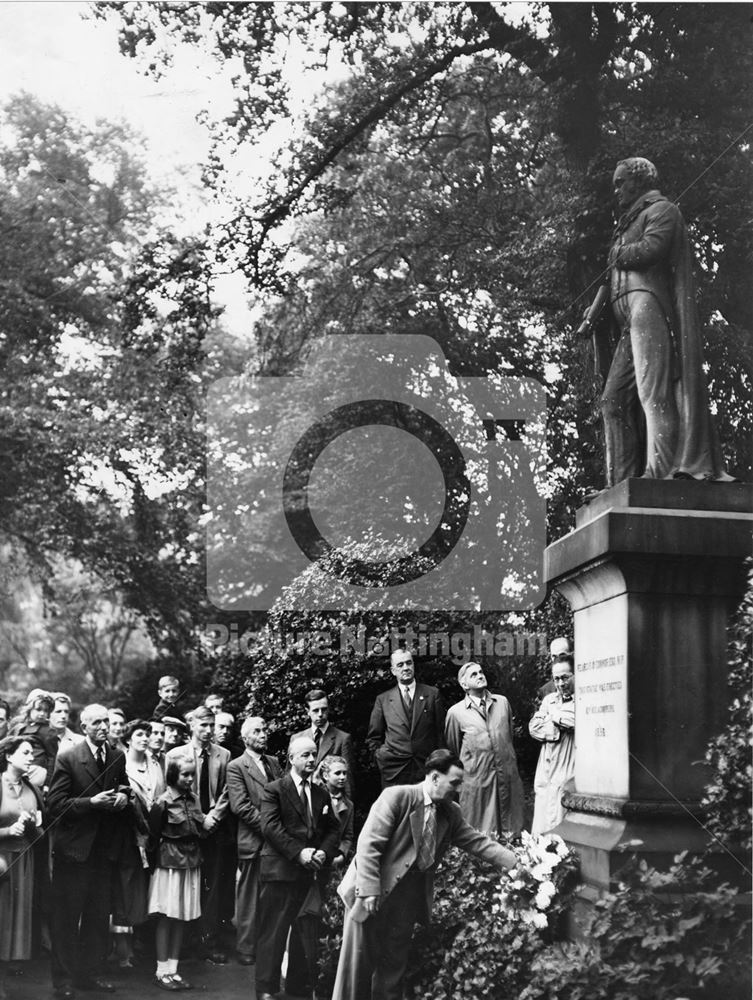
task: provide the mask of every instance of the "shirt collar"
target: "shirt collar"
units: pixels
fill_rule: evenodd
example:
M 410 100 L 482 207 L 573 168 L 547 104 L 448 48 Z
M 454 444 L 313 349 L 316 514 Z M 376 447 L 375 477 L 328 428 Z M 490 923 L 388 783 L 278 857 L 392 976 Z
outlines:
M 494 696 L 489 693 L 488 689 L 486 689 L 483 698 L 479 699 L 474 698 L 469 692 L 467 692 L 465 701 L 466 707 L 473 705 L 477 705 L 481 702 L 490 703 L 494 700 Z
M 398 682 L 398 684 L 401 694 L 405 693 L 406 690 L 410 691 L 411 695 L 415 695 L 416 687 L 416 682 L 415 677 L 411 684 L 406 686 L 402 682 Z
M 290 770 L 291 777 L 295 784 L 297 790 L 300 794 L 300 792 L 304 778 L 298 775 L 296 771 Z M 306 778 L 309 790 L 311 787 L 311 778 Z
M 328 721 L 319 727 L 312 725 L 311 728 L 312 735 L 316 731 L 317 727 L 319 729 L 321 735 L 324 735 L 329 727 L 329 722 Z
M 426 785 L 426 781 L 422 782 L 422 787 L 423 801 L 424 807 L 434 804 L 428 791 Z
M 105 751 L 105 745 L 104 743 L 100 746 L 95 745 L 87 736 L 85 740 L 95 760 L 98 759 L 99 752 L 100 750 Z

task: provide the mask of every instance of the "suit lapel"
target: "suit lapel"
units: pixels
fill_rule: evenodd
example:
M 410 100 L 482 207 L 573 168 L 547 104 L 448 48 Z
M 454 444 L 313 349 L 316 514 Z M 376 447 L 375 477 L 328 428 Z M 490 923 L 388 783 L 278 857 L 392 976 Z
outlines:
M 410 731 L 412 724 L 411 716 L 409 716 L 405 702 L 398 686 L 393 689 L 390 695 L 390 701 L 396 716 L 404 722 L 408 731 Z
M 297 812 L 304 822 L 306 821 L 306 815 L 294 781 L 291 775 L 286 775 L 284 781 L 284 787 L 289 798 L 295 807 Z
M 322 735 L 320 743 L 319 752 L 317 758 L 317 763 L 333 751 L 334 745 L 334 739 L 332 726 L 330 725 L 325 733 Z
M 244 754 L 244 763 L 245 769 L 251 781 L 256 783 L 262 787 L 264 787 L 267 782 L 265 776 L 261 773 L 256 765 L 248 755 Z
M 95 760 L 86 741 L 81 744 L 82 749 L 80 755 L 81 763 L 93 782 L 100 786 L 101 782 L 101 776 Z M 104 758 L 107 762 L 107 757 Z
M 424 818 L 423 789 L 419 786 L 418 793 L 418 797 L 415 801 L 410 816 L 410 823 L 416 855 L 417 858 L 420 850 L 423 832 Z
M 426 692 L 423 686 L 417 683 L 412 704 L 411 733 L 412 735 L 418 720 L 422 714 L 425 700 Z

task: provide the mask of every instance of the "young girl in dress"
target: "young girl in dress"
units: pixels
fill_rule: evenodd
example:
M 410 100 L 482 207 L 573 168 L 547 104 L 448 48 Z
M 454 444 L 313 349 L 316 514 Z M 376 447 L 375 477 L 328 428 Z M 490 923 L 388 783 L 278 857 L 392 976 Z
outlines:
M 156 934 L 157 966 L 155 984 L 163 989 L 172 991 L 190 989 L 191 985 L 178 974 L 178 963 L 183 936 L 184 922 L 197 919 L 200 915 L 200 851 L 199 838 L 204 835 L 204 817 L 191 790 L 195 768 L 193 757 L 181 757 L 168 762 L 166 776 L 167 789 L 158 799 L 150 812 L 150 824 L 154 837 L 158 840 L 157 865 L 150 882 L 148 909 L 151 915 L 157 915 Z

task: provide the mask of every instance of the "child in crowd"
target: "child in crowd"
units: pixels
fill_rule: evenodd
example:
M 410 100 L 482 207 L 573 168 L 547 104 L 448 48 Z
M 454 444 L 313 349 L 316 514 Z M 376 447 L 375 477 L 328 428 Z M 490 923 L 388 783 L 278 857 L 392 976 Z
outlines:
M 150 824 L 153 837 L 158 840 L 157 865 L 150 882 L 148 908 L 150 915 L 156 915 L 156 949 L 157 965 L 155 983 L 160 988 L 171 991 L 191 989 L 191 985 L 178 974 L 178 964 L 185 922 L 195 920 L 201 915 L 200 898 L 200 868 L 201 860 L 199 839 L 203 834 L 203 815 L 191 790 L 195 769 L 193 757 L 179 757 L 168 762 L 166 773 L 167 789 L 158 799 L 150 813 Z
M 176 715 L 176 704 L 179 698 L 180 692 L 179 680 L 175 677 L 171 675 L 163 675 L 158 682 L 158 690 L 159 700 L 152 713 L 152 718 L 159 719 L 167 715 Z
M 10 735 L 25 737 L 33 748 L 33 760 L 28 777 L 34 786 L 41 789 L 49 785 L 58 748 L 58 739 L 49 727 L 49 719 L 54 706 L 54 700 L 49 692 L 37 688 L 31 691 L 17 717 L 12 720 L 9 730 Z
M 331 798 L 333 810 L 338 819 L 340 826 L 340 843 L 338 852 L 332 862 L 332 869 L 342 869 L 348 861 L 353 849 L 354 839 L 354 807 L 353 803 L 344 792 L 348 779 L 348 768 L 347 761 L 342 756 L 329 755 L 322 760 L 319 769 L 321 779 Z

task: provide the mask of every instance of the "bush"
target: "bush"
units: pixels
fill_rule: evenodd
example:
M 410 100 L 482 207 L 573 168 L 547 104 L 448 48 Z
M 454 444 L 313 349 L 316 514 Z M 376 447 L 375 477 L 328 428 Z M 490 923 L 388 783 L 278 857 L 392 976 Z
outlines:
M 557 943 L 543 950 L 531 964 L 529 982 L 518 1000 L 673 1000 L 681 996 L 699 1000 L 747 1000 L 750 996 L 750 945 L 751 923 L 747 911 L 743 916 L 739 911 L 739 893 L 726 885 L 716 886 L 717 876 L 696 861 L 686 864 L 680 855 L 668 872 L 659 872 L 643 862 L 631 862 L 618 889 L 597 902 L 585 925 L 585 943 Z
M 741 846 L 749 853 L 753 845 L 751 830 L 753 815 L 753 768 L 751 764 L 753 693 L 753 664 L 750 653 L 753 640 L 753 573 L 751 573 L 751 584 L 731 628 L 729 689 L 731 694 L 727 725 L 722 733 L 710 742 L 705 759 L 714 772 L 706 790 L 703 805 L 706 811 L 706 826 L 717 838 L 733 846 Z
M 431 925 L 420 928 L 414 936 L 405 987 L 419 1000 L 448 1000 L 463 995 L 478 1000 L 515 1000 L 528 981 L 531 963 L 546 941 L 551 940 L 574 885 L 575 859 L 558 837 L 526 838 L 522 844 L 508 844 L 520 857 L 520 865 L 506 874 L 458 850 L 449 851 L 437 872 Z M 320 976 L 317 993 L 328 996 L 334 982 L 342 929 L 342 903 L 329 899 L 323 913 L 325 935 L 320 952 Z M 534 898 L 542 883 L 550 883 L 553 890 L 535 905 Z M 543 918 L 538 925 L 526 920 L 533 910 Z

